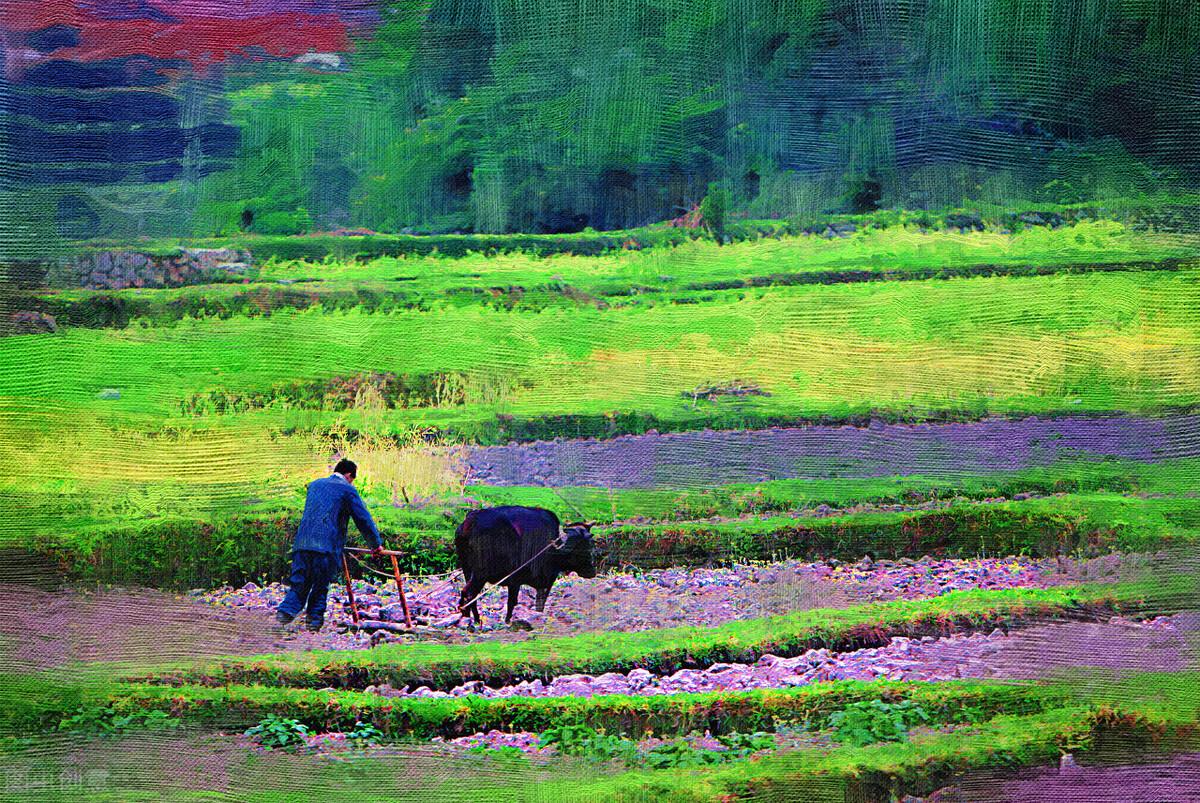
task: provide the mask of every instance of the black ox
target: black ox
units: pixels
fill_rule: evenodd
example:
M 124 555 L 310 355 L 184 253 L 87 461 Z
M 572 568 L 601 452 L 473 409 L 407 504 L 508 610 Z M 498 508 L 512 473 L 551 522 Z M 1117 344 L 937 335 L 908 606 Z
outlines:
M 482 623 L 476 600 L 486 584 L 502 584 L 508 588 L 506 622 L 511 621 L 521 585 L 531 586 L 536 592 L 536 611 L 543 611 L 550 590 L 559 575 L 572 571 L 585 578 L 595 577 L 591 524 L 573 523 L 561 528 L 557 515 L 545 509 L 517 506 L 504 506 L 471 511 L 456 531 L 455 546 L 459 564 L 467 580 L 459 601 L 460 613 Z

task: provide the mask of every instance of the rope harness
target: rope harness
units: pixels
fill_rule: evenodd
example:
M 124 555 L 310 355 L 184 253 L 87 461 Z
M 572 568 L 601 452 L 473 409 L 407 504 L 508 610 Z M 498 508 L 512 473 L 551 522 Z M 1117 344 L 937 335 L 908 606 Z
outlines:
M 371 567 L 354 553 L 371 553 L 371 550 L 345 546 L 345 552 L 362 568 L 371 573 L 390 579 L 396 579 L 399 594 L 407 616 L 408 607 L 398 569 L 392 574 L 380 571 Z M 553 548 L 562 548 L 566 543 L 566 534 L 560 530 L 559 537 L 550 542 L 521 565 L 492 585 L 499 586 L 532 563 L 544 553 Z M 422 575 L 407 575 L 411 579 L 420 579 L 442 577 L 447 578 L 443 582 L 425 591 L 423 596 L 429 597 L 453 583 L 452 576 L 461 572 L 466 580 L 465 572 L 458 568 L 446 573 Z M 347 587 L 351 608 L 352 617 L 357 625 L 359 619 L 358 612 L 354 601 L 347 567 L 346 574 Z M 486 588 L 469 601 L 459 606 L 460 615 L 486 593 Z M 390 552 L 384 554 L 391 554 L 395 566 L 395 554 Z

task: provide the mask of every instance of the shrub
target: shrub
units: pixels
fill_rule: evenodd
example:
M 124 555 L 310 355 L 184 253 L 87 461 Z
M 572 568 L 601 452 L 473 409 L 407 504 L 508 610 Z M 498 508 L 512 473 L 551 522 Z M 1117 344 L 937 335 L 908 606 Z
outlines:
M 257 725 L 247 730 L 244 735 L 250 737 L 260 745 L 269 749 L 285 748 L 305 743 L 305 737 L 309 735 L 309 729 L 297 720 L 284 718 L 274 714 L 269 714 Z
M 376 744 L 384 738 L 383 732 L 369 723 L 365 723 L 360 721 L 356 721 L 353 729 L 346 733 L 346 738 L 350 741 L 358 745 L 371 745 Z
M 708 192 L 700 204 L 700 214 L 704 225 L 719 245 L 725 241 L 726 233 L 726 215 L 731 202 L 729 191 L 716 183 L 711 183 L 708 188 Z
M 583 757 L 591 761 L 600 762 L 618 759 L 632 761 L 637 751 L 635 743 L 617 736 L 605 735 L 588 726 L 579 724 L 565 724 L 547 729 L 541 734 L 539 742 L 541 747 L 554 746 L 561 754 Z
M 172 717 L 162 710 L 134 711 L 130 713 L 121 713 L 109 706 L 101 708 L 87 708 L 61 720 L 57 730 L 91 735 L 114 736 L 136 730 L 161 730 L 179 727 L 180 720 Z
M 830 714 L 828 724 L 833 730 L 833 738 L 840 742 L 848 742 L 856 746 L 863 746 L 883 741 L 905 741 L 909 730 L 915 725 L 929 721 L 929 716 L 923 708 L 910 700 L 894 703 L 890 703 L 875 699 L 851 704 L 841 711 Z

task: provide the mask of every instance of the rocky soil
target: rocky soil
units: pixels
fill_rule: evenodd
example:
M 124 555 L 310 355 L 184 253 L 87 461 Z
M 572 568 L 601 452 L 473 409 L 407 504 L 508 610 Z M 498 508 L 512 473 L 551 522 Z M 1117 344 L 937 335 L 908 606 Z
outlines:
M 296 635 L 303 643 L 335 648 L 365 647 L 384 639 L 433 638 L 452 640 L 526 637 L 527 632 L 563 635 L 591 631 L 634 631 L 683 625 L 710 626 L 729 621 L 822 607 L 843 607 L 861 602 L 924 598 L 963 589 L 1041 587 L 1084 579 L 1115 579 L 1132 560 L 1112 556 L 1085 564 L 1051 559 L 997 558 L 963 560 L 926 558 L 876 562 L 866 559 L 852 564 L 797 561 L 717 569 L 665 569 L 634 574 L 618 573 L 589 579 L 567 576 L 555 585 L 544 613 L 533 611 L 533 591 L 523 588 L 513 629 L 502 624 L 505 590 L 491 587 L 479 603 L 486 620 L 483 628 L 467 630 L 468 623 L 459 619 L 456 608 L 462 579 L 455 577 L 406 580 L 406 592 L 415 627 L 407 631 L 393 580 L 376 584 L 356 581 L 355 597 L 363 617 L 363 632 L 345 632 L 351 623 L 343 585 L 332 585 L 324 633 Z M 287 591 L 282 583 L 265 586 L 250 585 L 196 593 L 197 599 L 206 604 L 255 612 L 268 619 Z
M 548 684 L 537 679 L 495 689 L 474 680 L 447 692 L 426 687 L 395 689 L 385 685 L 367 687 L 367 691 L 390 697 L 457 697 L 473 695 L 491 699 L 513 697 L 584 697 L 607 694 L 651 695 L 796 687 L 824 681 L 855 680 L 943 681 L 964 678 L 996 678 L 1029 679 L 1040 677 L 1057 668 L 1099 667 L 1107 670 L 1182 671 L 1197 656 L 1187 637 L 1200 631 L 1200 615 L 1184 614 L 1137 622 L 1116 617 L 1105 623 L 1068 622 L 1036 625 L 1007 633 L 997 628 L 989 633 L 957 634 L 943 638 L 894 638 L 885 646 L 845 652 L 815 649 L 789 659 L 767 654 L 753 664 L 718 663 L 703 669 L 682 669 L 664 677 L 641 668 L 625 673 L 561 675 Z

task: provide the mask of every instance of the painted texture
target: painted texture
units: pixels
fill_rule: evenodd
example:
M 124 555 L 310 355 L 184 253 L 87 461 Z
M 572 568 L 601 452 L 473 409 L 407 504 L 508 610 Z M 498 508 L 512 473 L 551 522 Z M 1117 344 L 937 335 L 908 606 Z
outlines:
M 605 0 L 10 0 L 0 10 L 0 797 L 25 799 L 482 800 L 1193 800 L 1199 787 L 1200 299 L 1200 13 L 1192 0 Z M 518 590 L 514 623 L 503 623 L 504 588 L 485 590 L 480 627 L 461 622 L 454 528 L 472 508 L 529 504 L 593 526 L 597 578 L 560 577 L 540 611 L 530 588 Z M 406 577 L 407 611 L 389 563 L 352 553 L 320 634 L 274 623 L 307 483 L 345 456 L 359 462 L 357 485 Z

